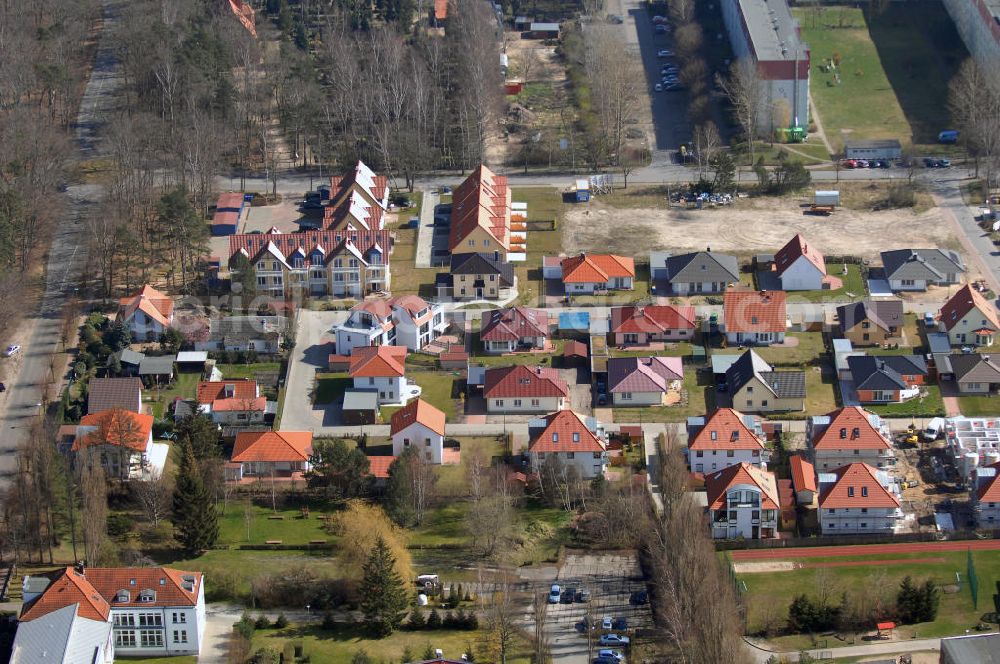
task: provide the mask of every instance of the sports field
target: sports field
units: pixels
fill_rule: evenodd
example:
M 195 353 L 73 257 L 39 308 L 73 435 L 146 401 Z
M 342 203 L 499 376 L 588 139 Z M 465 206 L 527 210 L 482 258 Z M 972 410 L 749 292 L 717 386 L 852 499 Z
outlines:
M 908 575 L 918 584 L 930 578 L 943 590 L 937 619 L 933 622 L 899 627 L 895 638 L 934 637 L 964 633 L 984 620 L 991 619 L 994 610 L 992 596 L 1000 579 L 1000 541 L 993 540 L 957 542 L 937 542 L 737 551 L 730 553 L 747 605 L 748 633 L 759 633 L 766 624 L 783 627 L 787 616 L 787 607 L 796 595 L 805 594 L 814 598 L 825 589 L 838 605 L 843 593 L 847 593 L 849 602 L 870 601 L 877 596 L 887 607 L 893 604 L 902 578 Z M 811 639 L 803 634 L 773 637 L 773 644 L 786 650 L 813 645 Z M 968 579 L 968 558 L 971 550 L 978 586 L 978 607 L 974 609 Z M 834 647 L 848 643 L 831 634 L 820 637 L 824 647 Z

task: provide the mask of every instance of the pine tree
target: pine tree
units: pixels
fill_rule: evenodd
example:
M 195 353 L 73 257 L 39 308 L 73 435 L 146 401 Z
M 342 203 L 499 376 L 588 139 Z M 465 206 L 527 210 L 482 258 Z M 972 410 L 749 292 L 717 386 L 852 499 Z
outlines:
M 428 617 L 427 624 L 427 629 L 441 629 L 442 625 L 442 620 L 440 615 L 437 609 L 433 609 Z
M 897 598 L 897 609 L 901 622 L 907 624 L 911 624 L 919 621 L 920 607 L 920 592 L 913 583 L 910 576 L 906 576 L 901 583 Z
M 920 601 L 919 622 L 930 622 L 935 620 L 937 615 L 940 599 L 940 594 L 935 583 L 931 580 L 927 580 L 920 589 Z
M 215 501 L 204 485 L 190 441 L 182 442 L 181 461 L 177 474 L 173 503 L 173 517 L 175 536 L 188 553 L 199 554 L 213 546 L 219 536 L 219 527 Z
M 411 609 L 407 623 L 407 627 L 412 630 L 421 630 L 425 628 L 426 622 L 422 608 L 418 605 Z
M 405 614 L 407 603 L 406 592 L 401 578 L 395 570 L 395 559 L 383 538 L 379 536 L 363 568 L 363 577 L 361 585 L 361 594 L 363 598 L 361 605 L 365 624 L 372 633 L 380 638 L 387 636 L 399 627 Z

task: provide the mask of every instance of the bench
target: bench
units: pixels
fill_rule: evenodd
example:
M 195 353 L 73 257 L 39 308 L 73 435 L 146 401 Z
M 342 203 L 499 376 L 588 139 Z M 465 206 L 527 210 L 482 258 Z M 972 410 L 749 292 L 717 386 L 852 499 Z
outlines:
M 284 520 L 284 515 L 269 515 L 267 518 L 270 520 Z
M 311 545 L 323 545 L 327 544 L 327 540 L 325 539 L 319 539 L 315 540 L 310 540 L 309 543 Z
M 276 540 L 266 540 L 265 543 L 269 545 L 279 545 L 283 544 L 283 540 L 279 539 L 274 539 Z

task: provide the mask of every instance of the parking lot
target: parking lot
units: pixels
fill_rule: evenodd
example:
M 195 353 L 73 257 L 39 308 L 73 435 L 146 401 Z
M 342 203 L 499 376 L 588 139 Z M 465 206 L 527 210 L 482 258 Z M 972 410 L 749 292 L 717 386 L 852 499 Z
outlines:
M 590 592 L 590 601 L 548 605 L 546 623 L 553 660 L 570 664 L 589 663 L 601 647 L 597 641 L 602 633 L 601 624 L 603 618 L 624 619 L 628 626 L 624 629 L 606 631 L 634 638 L 636 631 L 648 628 L 653 624 L 649 604 L 639 606 L 630 604 L 631 594 L 646 590 L 635 553 L 630 552 L 610 553 L 568 554 L 555 579 L 548 583 L 558 583 L 563 589 L 573 588 Z M 597 627 L 591 633 L 592 647 L 588 643 L 587 631 L 582 625 L 585 619 Z M 548 587 L 539 581 L 538 592 L 548 592 Z M 614 648 L 622 650 L 627 658 L 629 653 L 627 648 Z

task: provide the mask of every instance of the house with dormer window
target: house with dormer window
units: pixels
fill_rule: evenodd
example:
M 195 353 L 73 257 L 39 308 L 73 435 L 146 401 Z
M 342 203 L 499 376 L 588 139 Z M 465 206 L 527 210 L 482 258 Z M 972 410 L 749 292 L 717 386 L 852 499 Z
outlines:
M 512 413 L 533 413 L 550 412 L 563 409 L 566 405 L 569 395 L 568 383 L 560 378 L 558 370 L 546 367 L 530 367 L 519 365 L 510 367 L 489 368 L 484 373 L 483 393 L 489 414 Z
M 826 472 L 851 463 L 865 463 L 877 469 L 893 467 L 896 461 L 891 435 L 888 425 L 880 416 L 856 406 L 841 408 L 824 415 L 810 417 L 807 422 L 806 436 L 811 458 L 817 471 Z
M 607 444 L 606 435 L 600 423 L 594 418 L 581 415 L 571 410 L 561 410 L 550 414 L 543 418 L 529 422 L 529 439 L 528 456 L 534 471 L 539 473 L 549 460 L 554 458 L 565 470 L 573 469 L 580 479 L 588 480 L 603 474 L 607 464 Z
M 768 345 L 784 342 L 787 324 L 786 303 L 786 293 L 782 291 L 747 291 L 730 288 L 724 294 L 724 324 L 727 341 L 732 345 Z
M 947 334 L 952 346 L 992 346 L 1000 327 L 1000 319 L 995 305 L 987 300 L 968 284 L 961 288 L 942 306 L 938 318 L 939 324 Z
M 697 473 L 710 473 L 736 464 L 747 463 L 765 469 L 770 458 L 760 417 L 743 413 L 731 408 L 718 408 L 707 417 L 691 417 L 687 419 L 688 442 L 687 456 L 690 469 Z
M 744 461 L 705 476 L 709 518 L 713 539 L 734 539 L 740 537 L 747 539 L 770 539 L 778 536 L 778 517 L 781 506 L 774 474 Z
M 903 518 L 897 486 L 886 471 L 879 470 L 867 464 L 858 462 L 843 466 L 830 471 L 818 473 L 819 495 L 819 506 L 818 517 L 823 535 L 854 534 L 893 534 Z

